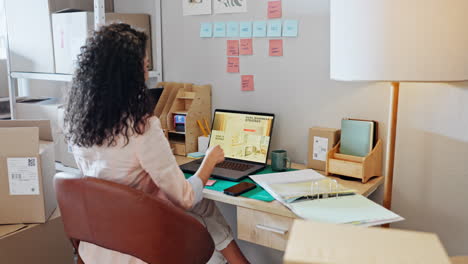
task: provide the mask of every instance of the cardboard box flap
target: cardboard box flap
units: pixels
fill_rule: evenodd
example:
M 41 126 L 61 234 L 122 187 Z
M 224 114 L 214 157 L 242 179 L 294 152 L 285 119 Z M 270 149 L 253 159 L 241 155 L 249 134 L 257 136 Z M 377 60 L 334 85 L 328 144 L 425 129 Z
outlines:
M 40 129 L 36 127 L 5 127 L 0 129 L 0 156 L 7 157 L 36 157 L 39 153 L 39 139 L 38 134 Z
M 450 264 L 450 261 L 445 250 L 436 234 L 390 229 L 358 227 L 350 225 L 338 225 L 299 220 L 295 220 L 290 234 L 288 243 L 284 257 L 284 264 L 300 264 L 304 263 L 328 264 L 332 263 L 337 264 L 364 264 L 387 263 L 435 264 Z
M 2 238 L 8 235 L 18 231 L 28 226 L 23 224 L 19 224 L 17 225 L 0 225 L 0 238 Z
M 49 141 L 53 141 L 53 138 L 51 128 L 51 124 L 50 120 L 2 120 L 4 121 L 0 121 L 0 128 L 20 128 L 35 127 L 39 129 L 39 138 L 40 140 Z

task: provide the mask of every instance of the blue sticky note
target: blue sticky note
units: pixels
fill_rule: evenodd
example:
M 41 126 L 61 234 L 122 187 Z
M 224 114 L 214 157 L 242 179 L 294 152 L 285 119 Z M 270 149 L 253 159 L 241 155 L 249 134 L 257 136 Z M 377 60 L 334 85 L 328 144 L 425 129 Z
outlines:
M 298 21 L 296 20 L 285 20 L 283 26 L 283 36 L 286 37 L 297 37 L 298 35 Z
M 253 24 L 253 37 L 266 37 L 266 22 L 264 21 L 255 21 Z
M 203 38 L 211 38 L 213 35 L 213 30 L 212 23 L 201 23 L 200 32 L 200 37 Z
M 273 20 L 271 21 L 270 22 L 269 20 L 267 33 L 268 37 L 281 37 L 282 35 L 282 24 L 281 20 Z
M 216 22 L 218 23 L 214 23 L 214 34 L 213 32 L 214 37 L 226 37 L 226 24 L 223 22 Z
M 252 22 L 240 22 L 240 37 L 243 38 L 251 38 L 252 36 Z
M 239 37 L 239 23 L 237 22 L 228 22 L 227 25 L 227 37 Z

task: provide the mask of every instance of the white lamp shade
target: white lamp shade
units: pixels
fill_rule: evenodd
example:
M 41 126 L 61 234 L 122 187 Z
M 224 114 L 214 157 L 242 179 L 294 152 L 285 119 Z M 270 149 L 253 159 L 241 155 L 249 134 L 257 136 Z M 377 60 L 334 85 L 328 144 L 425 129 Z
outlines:
M 440 81 L 459 81 L 468 80 L 468 0 L 331 0 L 331 70 L 331 78 L 336 80 L 359 81 L 421 81 L 425 82 Z

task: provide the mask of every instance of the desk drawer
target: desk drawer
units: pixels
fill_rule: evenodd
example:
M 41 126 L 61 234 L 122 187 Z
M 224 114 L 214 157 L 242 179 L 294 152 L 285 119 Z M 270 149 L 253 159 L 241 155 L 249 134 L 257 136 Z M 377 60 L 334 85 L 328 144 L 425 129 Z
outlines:
M 287 217 L 272 214 L 258 211 L 241 207 L 237 207 L 237 214 L 238 236 L 239 239 L 283 251 L 285 250 L 290 229 L 295 219 Z

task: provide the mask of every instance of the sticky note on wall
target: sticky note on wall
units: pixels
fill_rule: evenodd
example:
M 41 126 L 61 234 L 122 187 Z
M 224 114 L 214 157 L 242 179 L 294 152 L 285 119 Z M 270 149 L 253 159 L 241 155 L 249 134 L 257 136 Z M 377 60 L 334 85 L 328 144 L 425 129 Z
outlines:
M 267 33 L 268 37 L 281 37 L 282 35 L 282 24 L 281 20 L 272 20 L 274 21 L 269 21 L 268 26 L 268 31 Z
M 255 21 L 253 25 L 253 37 L 266 37 L 266 32 L 267 26 L 265 21 Z
M 254 76 L 252 75 L 242 75 L 241 78 L 241 90 L 244 91 L 254 91 Z
M 237 22 L 228 22 L 227 25 L 227 37 L 239 37 L 239 23 Z
M 284 40 L 280 39 L 269 40 L 269 56 L 283 56 L 283 41 Z
M 251 55 L 253 54 L 252 39 L 241 39 L 240 42 L 240 55 Z
M 282 2 L 280 1 L 271 1 L 269 2 L 268 3 L 268 18 L 272 19 L 273 18 L 281 18 L 282 14 Z
M 239 73 L 239 57 L 228 57 L 227 66 L 227 72 L 230 73 Z
M 214 31 L 213 33 L 214 37 L 226 37 L 226 24 L 223 22 L 216 22 L 218 23 L 214 23 Z
M 200 30 L 200 37 L 203 38 L 211 38 L 213 34 L 212 30 L 213 28 L 212 23 L 201 23 Z
M 283 36 L 286 37 L 297 37 L 298 35 L 298 20 L 285 20 L 283 26 Z
M 248 38 L 252 37 L 252 22 L 240 22 L 240 37 L 244 38 Z
M 239 56 L 239 40 L 228 40 L 227 43 L 227 56 Z

